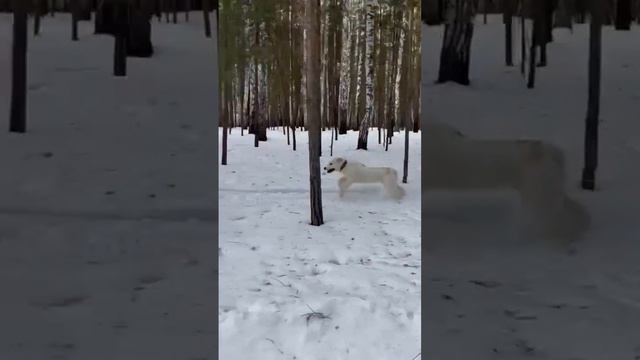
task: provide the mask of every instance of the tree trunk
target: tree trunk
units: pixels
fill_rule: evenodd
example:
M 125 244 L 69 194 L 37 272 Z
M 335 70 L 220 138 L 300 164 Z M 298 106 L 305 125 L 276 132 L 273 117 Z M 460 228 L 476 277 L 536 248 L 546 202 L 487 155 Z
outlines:
M 34 14 L 34 36 L 39 36 L 41 27 L 41 18 L 42 14 L 46 13 L 46 0 L 35 0 L 35 2 L 34 7 L 35 5 Z
M 357 145 L 357 149 L 367 150 L 367 147 L 369 128 L 372 123 L 373 117 L 373 84 L 374 62 L 374 53 L 373 49 L 374 39 L 374 26 L 375 10 L 371 4 L 367 2 L 366 33 L 365 64 L 366 73 L 365 96 L 365 110 L 363 118 L 360 124 Z
M 175 24 L 177 24 L 178 14 L 178 0 L 173 0 L 172 3 L 173 22 Z
M 142 0 L 144 1 L 130 3 L 129 8 L 127 43 L 127 56 L 132 57 L 138 57 L 147 58 L 152 56 L 154 51 L 151 39 L 151 21 L 152 13 L 151 9 L 146 2 L 148 0 Z
M 598 0 L 591 0 L 591 7 L 590 41 L 589 46 L 588 106 L 585 127 L 585 144 L 584 159 L 585 163 L 582 174 L 582 179 L 581 184 L 583 189 L 590 190 L 595 190 L 595 174 L 598 163 L 598 135 L 600 96 L 601 64 L 601 46 L 602 28 L 601 7 Z
M 535 29 L 535 23 L 538 20 L 534 20 L 534 31 L 532 31 L 532 37 L 529 52 L 529 70 L 527 84 L 527 88 L 531 89 L 535 87 L 536 59 L 536 39 L 537 35 Z
M 226 112 L 229 111 L 228 107 L 226 104 L 224 93 L 223 86 L 221 86 L 221 91 L 219 103 L 221 117 L 223 129 L 222 144 L 222 154 L 221 165 L 227 165 L 227 151 L 228 135 L 227 131 L 228 127 L 227 121 L 228 117 Z
M 520 72 L 524 77 L 526 66 L 526 55 L 527 57 L 526 50 L 526 26 L 525 22 L 524 5 L 522 0 L 520 2 L 520 38 L 521 51 Z
M 321 137 L 320 120 L 320 70 L 321 63 L 320 58 L 320 0 L 310 0 L 306 2 L 307 20 L 307 38 L 305 43 L 306 51 L 305 57 L 306 61 L 306 98 L 307 120 L 309 131 L 309 158 L 310 180 L 310 194 L 311 224 L 316 226 L 323 225 L 321 182 L 319 143 Z
M 555 22 L 553 25 L 554 27 L 572 29 L 573 20 L 572 18 L 572 14 L 574 7 L 574 0 L 559 0 L 558 3 L 554 18 Z
M 503 20 L 505 27 L 505 60 L 506 66 L 513 66 L 513 4 L 514 0 L 503 0 L 503 6 L 504 16 Z
M 115 35 L 114 58 L 114 76 L 119 77 L 124 77 L 127 73 L 127 61 L 126 59 L 127 55 L 128 11 L 128 6 L 125 0 L 121 0 L 115 3 L 115 14 L 114 19 Z
M 632 0 L 617 0 L 616 8 L 615 25 L 615 30 L 630 30 L 631 28 L 632 14 L 631 16 L 632 10 Z
M 72 41 L 78 41 L 78 33 L 79 11 L 79 0 L 70 0 L 70 9 L 72 20 L 71 22 L 72 26 Z
M 211 26 L 209 12 L 210 14 L 210 0 L 202 0 L 202 7 L 204 22 L 205 31 L 205 35 L 207 38 L 211 38 L 212 34 L 211 33 Z
M 438 83 L 442 83 L 452 81 L 464 85 L 470 85 L 469 74 L 471 44 L 473 33 L 473 20 L 476 14 L 477 0 L 449 0 L 449 12 L 446 25 L 440 59 L 440 66 L 439 70 Z
M 13 37 L 12 60 L 12 88 L 9 132 L 26 133 L 27 92 L 27 53 L 28 31 L 28 14 L 26 1 L 21 0 L 13 0 Z

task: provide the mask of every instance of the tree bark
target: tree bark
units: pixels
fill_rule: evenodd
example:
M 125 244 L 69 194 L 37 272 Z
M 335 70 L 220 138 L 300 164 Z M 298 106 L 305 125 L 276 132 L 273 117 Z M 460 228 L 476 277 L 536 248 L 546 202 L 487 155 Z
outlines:
M 590 190 L 595 190 L 595 174 L 598 163 L 598 132 L 600 100 L 601 60 L 601 46 L 602 28 L 601 7 L 598 0 L 591 0 L 591 12 L 590 35 L 589 51 L 588 102 L 587 113 L 585 125 L 585 145 L 584 158 L 585 164 L 583 169 L 581 185 L 583 189 Z
M 441 50 L 439 74 L 437 83 L 441 83 L 452 81 L 464 85 L 470 85 L 469 74 L 471 45 L 474 27 L 473 20 L 476 14 L 477 4 L 477 0 L 449 0 L 449 7 L 442 48 Z
M 373 47 L 374 43 L 374 24 L 375 12 L 373 6 L 370 2 L 367 3 L 366 22 L 366 43 L 364 56 L 365 56 L 366 81 L 365 86 L 365 110 L 363 118 L 360 124 L 357 145 L 357 149 L 367 150 L 369 128 L 372 123 L 373 117 L 373 84 L 374 62 L 374 51 Z
M 205 36 L 210 39 L 212 35 L 211 30 L 210 15 L 209 17 L 210 9 L 210 0 L 202 0 L 202 7 L 204 22 L 205 32 Z
M 26 133 L 27 92 L 27 71 L 28 13 L 26 1 L 21 0 L 13 0 L 13 37 L 12 60 L 12 88 L 9 132 Z
M 323 225 L 320 161 L 319 142 L 321 137 L 320 120 L 320 37 L 320 0 L 310 0 L 306 3 L 307 19 L 307 38 L 305 43 L 306 51 L 305 55 L 306 61 L 305 69 L 307 78 L 306 85 L 307 88 L 306 95 L 307 120 L 309 132 L 309 159 L 310 181 L 310 194 L 311 224 L 316 226 Z
M 115 39 L 114 52 L 114 76 L 119 77 L 124 77 L 127 73 L 127 61 L 126 59 L 127 55 L 128 11 L 128 6 L 125 0 L 120 0 L 115 3 L 114 16 Z
M 632 10 L 632 4 L 631 0 L 617 0 L 616 8 L 615 25 L 615 30 L 630 30 L 631 28 L 632 14 L 631 16 Z
M 151 39 L 151 26 L 152 10 L 147 0 L 143 0 L 130 3 L 129 6 L 129 11 L 127 31 L 127 56 L 132 57 L 138 57 L 147 58 L 152 56 L 154 51 Z
M 78 41 L 78 33 L 79 11 L 79 0 L 70 0 L 70 8 L 72 20 L 71 22 L 72 26 L 72 41 Z
M 505 27 L 505 60 L 506 66 L 513 66 L 513 20 L 514 0 L 503 0 L 503 6 L 504 16 L 503 20 Z

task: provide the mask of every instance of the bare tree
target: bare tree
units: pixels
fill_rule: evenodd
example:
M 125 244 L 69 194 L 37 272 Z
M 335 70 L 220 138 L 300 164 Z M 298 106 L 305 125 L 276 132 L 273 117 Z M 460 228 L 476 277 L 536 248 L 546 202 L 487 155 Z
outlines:
M 373 86 L 374 64 L 374 28 L 375 8 L 373 2 L 375 0 L 366 0 L 366 34 L 365 63 L 366 75 L 365 90 L 365 112 L 360 124 L 357 145 L 357 149 L 362 149 L 367 150 L 367 144 L 369 128 L 372 123 L 374 113 L 373 102 Z
M 26 132 L 27 88 L 27 56 L 28 22 L 27 18 L 28 14 L 27 5 L 26 1 L 20 0 L 13 0 L 13 19 L 14 17 L 13 32 L 12 67 L 12 92 L 10 114 L 10 132 L 22 133 Z
M 208 38 L 212 37 L 211 36 L 211 28 L 210 17 L 209 15 L 211 6 L 210 1 L 211 0 L 202 0 L 202 8 L 204 21 L 205 31 L 205 36 Z
M 310 188 L 311 222 L 312 225 L 318 226 L 323 224 L 321 182 L 320 163 L 319 143 L 321 135 L 320 113 L 321 109 L 320 76 L 321 69 L 320 50 L 320 0 L 310 0 L 306 2 L 306 22 L 307 26 L 305 44 L 305 71 L 307 79 L 306 84 L 307 89 L 305 98 L 307 113 L 307 120 L 309 132 L 309 154 Z
M 588 95 L 588 104 L 587 115 L 585 125 L 585 143 L 584 156 L 585 164 L 583 169 L 581 185 L 583 189 L 591 190 L 595 190 L 595 173 L 598 162 L 598 128 L 599 118 L 600 96 L 601 58 L 602 16 L 602 7 L 599 0 L 591 0 L 590 8 L 591 12 L 589 58 Z
M 473 22 L 477 11 L 478 0 L 448 0 L 446 9 L 447 13 L 443 43 L 441 52 L 438 82 L 441 83 L 452 81 L 464 85 L 470 84 L 469 77 L 470 55 L 474 26 Z

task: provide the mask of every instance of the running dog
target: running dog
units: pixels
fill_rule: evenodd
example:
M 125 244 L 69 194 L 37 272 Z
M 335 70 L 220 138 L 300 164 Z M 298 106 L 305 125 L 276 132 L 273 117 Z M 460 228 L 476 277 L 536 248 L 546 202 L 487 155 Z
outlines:
M 551 144 L 537 140 L 486 140 L 470 139 L 453 127 L 438 123 L 428 123 L 423 130 L 424 137 L 422 156 L 425 157 L 422 180 L 422 192 L 438 190 L 451 191 L 513 190 L 518 193 L 525 209 L 541 230 L 581 232 L 587 227 L 589 220 L 588 215 L 582 206 L 567 196 L 565 188 L 565 164 L 562 150 Z
M 387 167 L 368 167 L 359 162 L 338 157 L 331 160 L 324 168 L 327 173 L 331 173 L 335 171 L 340 172 L 342 176 L 338 181 L 340 199 L 343 198 L 346 191 L 352 184 L 361 183 L 380 183 L 384 186 L 385 194 L 391 198 L 397 200 L 401 199 L 405 194 L 404 189 L 399 186 L 397 172 L 393 168 Z

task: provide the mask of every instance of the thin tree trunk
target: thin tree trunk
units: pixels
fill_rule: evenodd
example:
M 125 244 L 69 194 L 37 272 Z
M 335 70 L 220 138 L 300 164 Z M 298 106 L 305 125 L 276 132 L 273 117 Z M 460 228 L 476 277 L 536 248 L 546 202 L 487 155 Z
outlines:
M 78 36 L 79 6 L 79 0 L 70 0 L 70 10 L 72 19 L 71 24 L 72 22 L 72 41 L 78 41 Z
M 309 131 L 309 159 L 310 181 L 310 194 L 311 224 L 316 226 L 323 225 L 321 182 L 319 143 L 321 136 L 320 119 L 320 73 L 321 69 L 320 52 L 320 0 L 309 0 L 306 4 L 308 32 L 305 44 L 307 50 L 305 55 L 306 61 L 306 84 L 307 88 L 306 95 L 307 120 Z
M 513 66 L 513 0 L 503 0 L 504 14 L 505 36 L 505 60 L 506 66 Z
M 114 54 L 114 76 L 119 77 L 124 77 L 127 73 L 127 28 L 126 30 L 128 19 L 128 5 L 125 0 L 121 0 L 115 3 L 115 31 Z
M 526 27 L 524 11 L 524 0 L 520 0 L 520 33 L 521 53 L 520 72 L 524 77 L 526 66 Z
M 209 15 L 211 6 L 210 5 L 210 0 L 202 0 L 203 16 L 204 19 L 205 35 L 207 38 L 211 38 L 212 35 L 211 28 L 210 16 Z
M 532 32 L 532 37 L 529 52 L 529 70 L 527 84 L 527 88 L 531 89 L 535 87 L 536 61 L 536 33 L 535 28 Z
M 35 0 L 34 22 L 34 36 L 38 36 L 40 34 L 41 22 L 41 17 L 44 11 L 44 5 L 42 0 Z M 45 2 L 46 4 L 46 0 L 44 0 Z
M 588 103 L 586 122 L 584 159 L 585 163 L 583 171 L 581 184 L 583 189 L 590 190 L 595 190 L 595 174 L 598 163 L 598 131 L 600 100 L 601 56 L 601 43 L 602 31 L 601 6 L 599 6 L 598 0 L 591 0 L 591 13 L 590 36 L 589 50 Z
M 172 4 L 173 6 L 172 13 L 173 11 L 173 23 L 176 24 L 177 24 L 178 16 L 178 0 L 173 0 Z
M 28 14 L 26 1 L 21 0 L 13 0 L 13 37 L 12 60 L 12 88 L 9 132 L 26 133 L 27 92 L 27 63 L 28 29 Z

